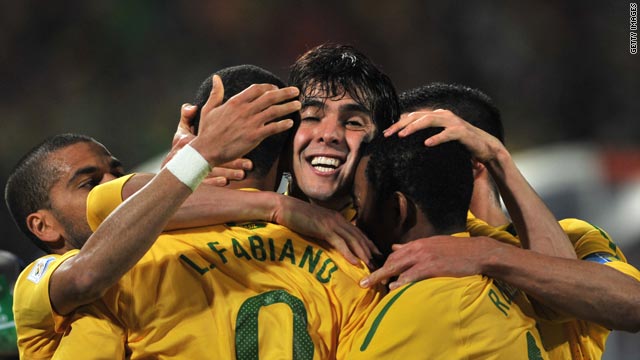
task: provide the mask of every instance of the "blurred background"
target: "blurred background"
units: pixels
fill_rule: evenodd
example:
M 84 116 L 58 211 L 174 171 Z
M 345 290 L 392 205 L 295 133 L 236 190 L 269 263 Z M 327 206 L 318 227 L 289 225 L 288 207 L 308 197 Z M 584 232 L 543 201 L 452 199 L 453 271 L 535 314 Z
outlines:
M 502 110 L 508 144 L 526 175 L 558 217 L 581 217 L 607 230 L 622 248 L 632 264 L 640 266 L 640 110 L 640 57 L 629 53 L 629 2 L 527 1 L 516 2 L 484 1 L 453 2 L 400 0 L 392 1 L 286 1 L 118 1 L 102 2 L 66 1 L 47 2 L 28 0 L 0 3 L 0 183 L 4 187 L 9 172 L 22 155 L 46 137 L 65 132 L 85 133 L 103 142 L 130 170 L 168 150 L 182 103 L 190 101 L 201 81 L 216 69 L 247 62 L 262 66 L 286 79 L 288 66 L 304 51 L 323 42 L 351 43 L 368 55 L 394 80 L 399 91 L 434 81 L 460 83 L 485 90 Z M 0 210 L 1 249 L 10 251 L 26 264 L 42 254 L 19 233 L 3 205 Z M 605 359 L 639 358 L 638 335 L 616 334 L 610 339 Z

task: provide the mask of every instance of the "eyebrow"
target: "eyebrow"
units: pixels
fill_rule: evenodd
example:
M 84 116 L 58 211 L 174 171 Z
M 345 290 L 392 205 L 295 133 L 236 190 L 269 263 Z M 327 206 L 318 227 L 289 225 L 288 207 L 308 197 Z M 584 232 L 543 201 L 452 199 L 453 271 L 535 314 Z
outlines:
M 302 103 L 302 108 L 313 107 L 323 108 L 324 106 L 324 102 L 315 98 L 311 98 L 313 99 L 305 99 Z
M 340 106 L 340 110 L 344 111 L 355 112 L 361 112 L 367 114 L 371 114 L 371 111 L 370 111 L 364 106 L 358 103 L 354 103 L 356 104 L 347 104 Z
M 340 108 L 341 111 L 350 112 L 361 112 L 367 114 L 371 114 L 371 112 L 364 106 L 358 103 L 351 103 L 349 104 L 341 105 Z M 302 108 L 313 107 L 324 108 L 325 102 L 317 99 L 316 97 L 311 99 L 307 99 L 302 102 Z

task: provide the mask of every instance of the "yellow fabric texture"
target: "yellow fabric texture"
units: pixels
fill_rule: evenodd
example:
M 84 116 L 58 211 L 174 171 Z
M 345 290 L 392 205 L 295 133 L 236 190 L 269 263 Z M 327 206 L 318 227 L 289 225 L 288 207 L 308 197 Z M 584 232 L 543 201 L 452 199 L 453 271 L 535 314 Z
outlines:
M 483 276 L 477 275 L 460 278 L 441 277 L 424 280 L 406 285 L 389 293 L 369 317 L 363 329 L 359 331 L 349 359 L 531 359 L 548 359 L 542 347 L 530 304 L 522 292 L 507 285 Z M 466 232 L 455 236 L 469 236 Z
M 103 298 L 103 304 L 121 324 L 125 332 L 126 348 L 132 358 L 191 359 L 219 358 L 260 359 L 290 358 L 311 359 L 345 358 L 356 331 L 383 295 L 381 289 L 361 289 L 357 282 L 369 273 L 363 265 L 359 268 L 351 265 L 336 251 L 305 240 L 282 226 L 261 222 L 219 225 L 162 234 L 143 258 Z M 98 186 L 91 192 L 88 211 L 95 213 L 91 218 L 100 220 L 108 214 L 103 209 L 114 209 L 121 200 L 120 196 L 125 180 L 118 182 L 121 186 Z M 69 341 L 61 343 L 62 351 L 74 352 L 73 347 L 86 340 L 79 336 L 76 342 L 71 331 Z M 80 313 L 91 315 L 101 311 L 91 308 Z M 93 358 L 88 353 L 84 358 Z
M 21 359 L 49 359 L 54 353 L 69 319 L 56 313 L 52 307 L 49 295 L 49 282 L 51 275 L 59 265 L 71 257 L 76 255 L 79 250 L 73 250 L 61 255 L 52 254 L 44 256 L 36 260 L 26 267 L 21 273 L 15 284 L 14 293 L 13 311 L 18 341 L 19 354 Z
M 611 330 L 591 322 L 580 320 L 572 320 L 560 322 L 549 321 L 539 317 L 538 324 L 544 346 L 552 360 L 583 359 L 600 359 L 604 351 L 606 340 Z M 593 253 L 606 253 L 616 257 L 619 261 L 614 261 L 604 264 L 628 275 L 640 281 L 640 272 L 634 267 L 627 263 L 626 257 L 610 238 L 608 234 L 601 229 L 583 220 L 572 218 L 567 218 L 558 222 L 572 243 L 579 259 L 583 259 Z M 496 228 L 493 233 L 490 227 L 484 227 L 481 220 L 476 219 L 469 211 L 467 227 L 474 235 L 482 235 L 494 237 L 504 242 L 511 243 L 511 239 L 503 233 L 510 224 Z
M 122 189 L 128 180 L 129 180 L 136 174 L 129 174 L 100 185 L 93 189 L 87 199 L 87 220 L 92 231 L 95 231 L 108 215 L 115 210 L 115 208 L 123 202 L 122 197 Z M 100 196 L 95 196 L 96 192 L 100 194 Z

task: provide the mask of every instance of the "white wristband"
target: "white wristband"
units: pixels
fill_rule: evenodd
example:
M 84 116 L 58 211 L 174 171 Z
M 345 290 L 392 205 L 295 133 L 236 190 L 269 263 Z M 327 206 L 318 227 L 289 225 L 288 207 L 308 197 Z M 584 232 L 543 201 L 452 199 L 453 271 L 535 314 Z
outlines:
M 211 167 L 206 159 L 196 150 L 188 144 L 187 144 L 175 154 L 175 155 L 165 166 L 174 176 L 193 191 L 198 187 L 198 186 L 211 171 Z

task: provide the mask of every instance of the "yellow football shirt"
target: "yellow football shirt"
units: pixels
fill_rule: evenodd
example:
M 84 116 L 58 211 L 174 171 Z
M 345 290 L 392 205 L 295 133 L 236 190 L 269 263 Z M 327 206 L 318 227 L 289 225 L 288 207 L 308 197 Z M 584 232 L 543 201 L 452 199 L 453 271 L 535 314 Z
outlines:
M 18 342 L 19 354 L 21 359 L 47 359 L 52 356 L 59 342 L 68 319 L 56 313 L 52 307 L 49 296 L 49 283 L 50 277 L 54 270 L 67 259 L 77 254 L 79 250 L 72 250 L 61 256 L 54 254 L 44 256 L 34 261 L 22 271 L 15 284 L 13 310 Z
M 543 338 L 543 342 L 552 360 L 576 359 L 600 359 L 605 349 L 605 344 L 610 330 L 595 323 L 581 320 L 572 320 L 562 323 L 539 321 L 539 327 Z M 623 253 L 603 230 L 582 220 L 576 219 L 562 219 L 559 223 L 573 244 L 578 258 L 589 261 L 592 254 L 604 254 L 604 261 L 600 261 L 604 266 L 608 266 L 634 278 L 640 282 L 640 272 L 627 262 Z
M 534 359 L 548 359 L 543 350 L 530 304 L 522 292 L 501 282 L 479 275 L 459 278 L 441 277 L 424 280 L 406 285 L 389 293 L 378 305 L 356 337 L 349 359 Z M 469 236 L 466 232 L 455 236 Z
M 607 337 L 610 333 L 609 329 L 594 323 L 576 319 L 560 322 L 539 318 L 538 325 L 544 346 L 551 360 L 582 359 L 600 359 L 604 351 Z M 591 256 L 605 255 L 602 264 L 613 268 L 640 281 L 640 271 L 628 263 L 624 255 L 605 231 L 583 220 L 572 218 L 559 220 L 560 225 L 572 243 L 579 259 L 590 261 Z M 504 235 L 504 231 L 516 234 L 511 224 L 496 228 L 493 233 L 470 214 L 467 226 L 472 228 L 476 235 L 484 235 L 493 237 L 503 242 L 512 243 L 512 238 Z
M 219 225 L 166 233 L 160 236 L 148 252 L 103 298 L 103 303 L 120 323 L 125 332 L 126 350 L 132 358 L 164 358 L 199 359 L 209 358 L 268 359 L 282 358 L 315 359 L 344 358 L 352 343 L 355 333 L 382 296 L 380 289 L 361 289 L 357 282 L 368 274 L 368 270 L 351 265 L 336 251 L 308 241 L 279 225 L 261 222 Z M 121 188 L 127 178 L 116 180 L 94 189 L 89 196 L 88 205 L 89 218 L 92 226 L 106 215 L 103 209 L 114 208 L 120 201 Z M 69 340 L 61 344 L 61 350 L 73 354 L 75 344 L 83 340 L 78 334 L 78 341 Z M 93 358 L 89 353 L 84 358 Z

